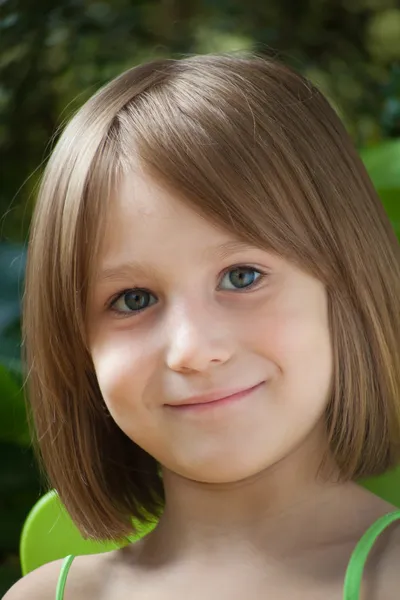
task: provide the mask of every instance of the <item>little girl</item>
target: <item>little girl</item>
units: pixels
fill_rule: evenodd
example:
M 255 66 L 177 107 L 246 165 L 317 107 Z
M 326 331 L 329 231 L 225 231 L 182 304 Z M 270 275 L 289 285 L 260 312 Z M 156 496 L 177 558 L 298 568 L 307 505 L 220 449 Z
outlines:
M 399 598 L 400 528 L 393 522 L 400 513 L 355 483 L 362 477 L 377 475 L 396 465 L 400 457 L 400 255 L 398 241 L 362 164 L 335 112 L 314 85 L 279 62 L 250 55 L 210 55 L 153 62 L 128 70 L 93 96 L 67 125 L 48 164 L 32 223 L 24 308 L 24 339 L 30 399 L 39 448 L 50 481 L 83 535 L 97 539 L 120 539 L 132 533 L 132 517 L 159 522 L 150 534 L 121 550 L 67 559 L 57 600 L 290 600 L 392 600 Z M 7 600 L 55 600 L 62 562 L 55 561 L 27 575 L 6 594 Z

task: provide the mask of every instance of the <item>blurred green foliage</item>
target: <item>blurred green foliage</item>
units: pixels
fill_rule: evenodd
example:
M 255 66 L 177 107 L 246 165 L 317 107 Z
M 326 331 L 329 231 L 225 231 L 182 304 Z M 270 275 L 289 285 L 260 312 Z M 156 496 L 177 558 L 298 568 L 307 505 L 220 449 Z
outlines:
M 307 75 L 323 89 L 338 110 L 359 147 L 373 145 L 386 138 L 400 136 L 400 7 L 397 0 L 267 0 L 58 0 L 1 0 L 0 8 L 0 215 L 5 214 L 0 229 L 0 237 L 16 241 L 25 239 L 29 224 L 33 194 L 45 159 L 58 128 L 100 85 L 124 69 L 151 57 L 246 48 L 268 52 L 272 50 Z
M 18 552 L 19 533 L 26 514 L 40 493 L 39 479 L 30 447 L 23 397 L 23 378 L 20 359 L 20 303 L 22 294 L 26 239 L 36 187 L 45 161 L 63 123 L 98 87 L 121 71 L 145 60 L 161 56 L 179 57 L 185 54 L 247 49 L 276 54 L 309 77 L 325 92 L 344 121 L 357 146 L 363 148 L 362 156 L 399 236 L 400 232 L 400 168 L 400 77 L 400 6 L 396 0 L 282 0 L 60 0 L 0 0 L 0 401 L 0 596 L 19 575 Z
M 400 238 L 400 138 L 396 140 L 390 140 L 373 147 L 361 150 L 361 156 L 389 217 L 399 240 Z

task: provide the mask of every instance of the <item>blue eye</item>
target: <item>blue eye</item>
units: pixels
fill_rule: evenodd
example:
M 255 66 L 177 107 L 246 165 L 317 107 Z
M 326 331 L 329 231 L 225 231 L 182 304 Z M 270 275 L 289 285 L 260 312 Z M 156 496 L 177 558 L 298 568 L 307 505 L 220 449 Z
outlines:
M 137 314 L 157 303 L 157 298 L 147 290 L 139 288 L 133 288 L 122 292 L 110 302 L 109 307 L 112 311 L 120 315 L 132 315 Z M 252 267 L 240 266 L 229 270 L 224 275 L 218 289 L 245 291 L 254 287 L 265 277 L 265 274 Z
M 147 308 L 156 302 L 156 298 L 148 291 L 140 289 L 131 289 L 133 290 L 128 290 L 122 293 L 111 303 L 111 309 L 118 313 L 124 313 L 126 314 L 139 312 Z
M 252 287 L 257 283 L 259 279 L 263 277 L 263 273 L 251 267 L 236 267 L 236 268 L 229 270 L 223 277 L 222 281 L 226 280 L 228 285 L 225 289 L 235 290 L 248 289 Z M 219 286 L 222 287 L 222 282 Z

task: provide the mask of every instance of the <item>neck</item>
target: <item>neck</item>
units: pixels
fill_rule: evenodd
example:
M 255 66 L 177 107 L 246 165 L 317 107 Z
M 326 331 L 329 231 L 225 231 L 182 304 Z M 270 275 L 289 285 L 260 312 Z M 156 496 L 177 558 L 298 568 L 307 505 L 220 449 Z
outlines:
M 265 548 L 269 541 L 273 544 L 274 552 L 289 552 L 299 538 L 305 539 L 300 530 L 315 529 L 321 512 L 321 520 L 327 504 L 337 497 L 336 490 L 342 486 L 332 482 L 338 479 L 338 471 L 331 461 L 326 461 L 325 468 L 321 469 L 321 459 L 324 453 L 314 439 L 309 441 L 273 466 L 242 481 L 226 484 L 208 484 L 187 479 L 163 468 L 163 477 L 166 499 L 165 511 L 152 537 L 159 548 L 164 539 L 168 555 L 201 557 L 223 555 L 232 550 L 248 546 Z

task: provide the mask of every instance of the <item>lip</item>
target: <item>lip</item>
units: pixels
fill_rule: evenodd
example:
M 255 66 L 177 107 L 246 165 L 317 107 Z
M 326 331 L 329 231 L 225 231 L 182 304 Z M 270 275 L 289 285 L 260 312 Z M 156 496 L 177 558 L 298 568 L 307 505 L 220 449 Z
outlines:
M 245 397 L 263 385 L 264 385 L 265 381 L 263 381 L 255 385 L 245 388 L 239 388 L 228 390 L 222 390 L 203 395 L 193 396 L 181 402 L 174 404 L 167 404 L 166 406 L 174 410 L 184 410 L 205 409 L 228 403 Z

